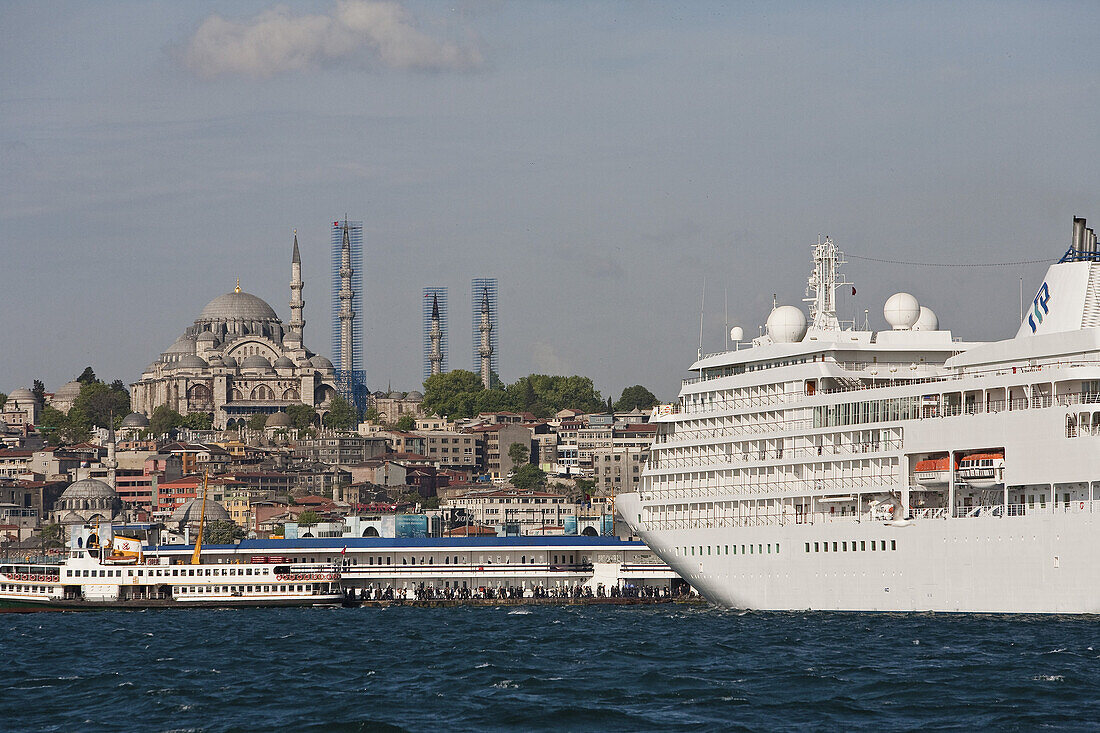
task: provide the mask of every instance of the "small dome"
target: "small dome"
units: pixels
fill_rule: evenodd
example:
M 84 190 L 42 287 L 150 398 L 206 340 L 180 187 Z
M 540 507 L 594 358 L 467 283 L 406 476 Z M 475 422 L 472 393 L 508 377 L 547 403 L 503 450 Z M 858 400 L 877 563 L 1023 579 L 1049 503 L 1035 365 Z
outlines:
M 888 324 L 895 330 L 908 330 L 916 323 L 920 315 L 921 309 L 916 298 L 910 294 L 905 292 L 892 295 L 886 302 L 884 306 L 884 317 Z
M 924 306 L 920 306 L 920 313 L 916 322 L 913 324 L 912 329 L 916 331 L 934 331 L 939 330 L 938 316 L 930 309 Z
M 210 343 L 217 344 L 218 340 L 217 336 L 209 330 L 205 330 L 197 337 L 197 341 L 201 343 Z
M 65 515 L 61 521 L 62 524 L 67 525 L 80 525 L 85 523 L 84 518 L 74 512 L 70 512 Z
M 395 399 L 399 400 L 404 398 L 402 393 L 397 391 L 391 391 L 387 396 L 388 399 Z
M 292 423 L 289 415 L 285 412 L 279 411 L 268 416 L 265 425 L 268 428 L 280 428 L 291 427 Z
M 186 354 L 179 358 L 172 366 L 173 369 L 205 369 L 209 366 L 205 360 L 198 356 L 193 354 Z
M 295 363 L 285 355 L 281 356 L 274 362 L 273 367 L 277 369 L 285 368 L 292 369 L 296 367 Z
M 282 342 L 289 347 L 292 343 L 295 349 L 296 348 L 301 345 L 302 341 L 301 335 L 294 331 L 290 331 L 284 335 Z
M 117 499 L 117 493 L 105 482 L 92 478 L 85 478 L 70 485 L 61 495 L 59 500 L 63 501 L 74 499 Z
M 775 343 L 795 343 L 801 341 L 807 331 L 807 322 L 805 314 L 798 307 L 785 305 L 775 308 L 769 316 L 766 323 L 766 329 L 768 334 Z
M 19 388 L 11 392 L 8 396 L 8 402 L 21 401 L 35 401 L 34 395 L 31 391 L 24 387 L 25 388 Z
M 316 355 L 310 361 L 311 366 L 318 369 L 327 370 L 331 370 L 334 368 L 332 362 L 324 356 Z
M 211 367 L 218 366 L 224 366 L 224 363 L 220 354 L 214 352 L 207 361 Z
M 184 503 L 173 511 L 168 521 L 174 524 L 198 524 L 203 513 L 202 498 L 195 498 Z M 205 516 L 205 522 L 232 520 L 224 507 L 217 501 L 206 501 Z
M 247 356 L 240 364 L 241 369 L 252 369 L 265 371 L 269 371 L 271 368 L 271 363 L 264 357 L 257 354 Z
M 223 322 L 236 320 L 247 321 L 279 321 L 278 317 L 270 305 L 257 296 L 241 291 L 236 291 L 219 296 L 208 303 L 203 309 L 197 322 Z
M 423 401 L 424 396 L 421 392 L 417 391 L 411 391 L 406 394 L 405 399 L 412 401 Z
M 54 392 L 53 401 L 64 401 L 71 402 L 75 400 L 80 394 L 82 386 L 80 382 L 74 380 L 67 383 Z
M 196 354 L 196 346 L 194 337 L 184 334 L 179 337 L 170 347 L 163 352 L 165 355 L 174 354 Z
M 133 412 L 123 418 L 121 425 L 122 428 L 144 428 L 150 426 L 150 421 L 144 414 Z
M 233 357 L 228 355 L 222 355 L 221 360 L 222 364 L 226 367 L 234 368 L 238 366 L 237 360 Z

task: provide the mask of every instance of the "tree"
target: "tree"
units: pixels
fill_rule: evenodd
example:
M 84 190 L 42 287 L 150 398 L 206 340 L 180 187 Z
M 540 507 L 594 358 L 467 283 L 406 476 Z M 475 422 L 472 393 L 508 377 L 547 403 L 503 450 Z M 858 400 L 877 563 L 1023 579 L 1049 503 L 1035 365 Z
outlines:
M 581 500 L 591 496 L 595 489 L 596 483 L 593 479 L 577 478 L 574 482 L 573 490 L 569 493 L 571 498 L 575 501 Z
M 529 446 L 522 443 L 512 443 L 509 447 L 507 453 L 514 466 L 517 467 L 528 463 L 530 451 Z
M 288 407 L 286 410 L 288 416 L 295 427 L 300 430 L 304 430 L 310 427 L 315 419 L 317 414 L 315 410 L 307 405 L 303 404 L 295 404 Z
M 154 411 L 150 419 L 149 431 L 152 436 L 163 436 L 183 425 L 183 417 L 177 412 L 166 405 L 160 405 Z
M 363 418 L 364 422 L 369 422 L 376 423 L 380 421 L 381 415 L 377 408 L 372 406 L 367 409 L 364 413 Z
M 647 410 L 653 407 L 659 403 L 658 398 L 650 391 L 642 385 L 634 385 L 623 390 L 620 399 L 615 403 L 614 407 L 615 411 L 626 412 L 636 409 Z
M 36 378 L 33 382 L 33 386 L 31 391 L 37 403 L 44 406 L 45 398 L 45 387 L 43 382 Z
M 424 399 L 422 405 L 425 411 L 431 414 L 453 418 L 462 418 L 474 416 L 474 395 L 484 390 L 479 376 L 469 371 L 456 369 L 449 372 L 430 376 L 424 383 Z
M 81 374 L 75 381 L 85 384 L 91 384 L 98 381 L 96 376 L 91 366 L 87 366 Z
M 321 521 L 321 516 L 315 511 L 311 510 L 307 510 L 300 513 L 298 517 L 298 524 L 301 526 L 313 526 L 317 524 Z
M 66 421 L 66 415 L 52 406 L 46 406 L 39 415 L 38 428 L 43 434 L 50 445 L 56 446 L 61 444 L 64 440 L 63 431 Z
M 80 392 L 69 412 L 69 421 L 73 427 L 89 430 L 93 427 L 118 427 L 121 423 L 122 418 L 130 412 L 130 398 L 125 389 L 117 390 L 101 382 L 82 383 Z
M 340 395 L 335 395 L 331 400 L 329 406 L 329 411 L 324 415 L 323 422 L 326 427 L 338 430 L 350 430 L 356 427 L 358 418 L 355 408 Z
M 44 550 L 61 547 L 64 545 L 64 535 L 60 524 L 53 523 L 42 526 L 40 535 L 40 539 Z
M 415 416 L 410 413 L 406 413 L 401 416 L 394 425 L 395 429 L 401 431 L 410 431 L 414 429 L 416 424 Z
M 214 520 L 207 523 L 204 528 L 204 542 L 214 545 L 224 545 L 233 544 L 235 541 L 246 538 L 246 532 L 234 522 L 229 520 Z
M 250 430 L 259 431 L 265 428 L 268 415 L 261 413 L 256 413 L 249 417 L 247 422 L 247 426 Z
M 528 490 L 546 485 L 546 473 L 538 467 L 531 464 L 527 464 L 520 467 L 513 473 L 511 481 L 514 487 L 519 490 Z
M 195 412 L 182 417 L 182 427 L 192 430 L 201 431 L 211 430 L 213 426 L 213 415 L 209 413 Z
M 0 409 L 2 409 L 7 400 L 8 395 L 4 393 L 0 393 Z

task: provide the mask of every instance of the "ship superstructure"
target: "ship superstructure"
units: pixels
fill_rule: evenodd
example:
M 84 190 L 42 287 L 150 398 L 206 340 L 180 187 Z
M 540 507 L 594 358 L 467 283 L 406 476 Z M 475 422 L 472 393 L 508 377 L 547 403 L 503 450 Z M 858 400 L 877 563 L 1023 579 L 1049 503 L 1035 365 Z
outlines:
M 656 407 L 653 420 L 660 426 L 638 492 L 617 498 L 622 516 L 657 554 L 709 599 L 723 606 L 771 609 L 914 610 L 1021 612 L 1100 612 L 1100 366 L 1100 254 L 1084 219 L 1075 219 L 1072 245 L 1060 262 L 1050 267 L 1014 338 L 992 343 L 963 342 L 940 328 L 936 315 L 906 292 L 889 297 L 883 312 L 890 329 L 875 332 L 841 325 L 834 306 L 843 258 L 829 239 L 816 243 L 809 286 L 811 320 L 796 306 L 775 306 L 767 321 L 766 332 L 749 345 L 698 359 L 675 404 Z

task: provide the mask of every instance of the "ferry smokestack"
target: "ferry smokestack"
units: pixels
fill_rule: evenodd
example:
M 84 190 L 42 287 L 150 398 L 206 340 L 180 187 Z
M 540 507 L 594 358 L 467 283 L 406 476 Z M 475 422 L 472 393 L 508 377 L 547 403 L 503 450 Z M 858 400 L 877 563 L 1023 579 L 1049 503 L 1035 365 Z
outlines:
M 1089 254 L 1094 256 L 1097 254 L 1096 237 L 1094 230 L 1091 228 L 1086 228 L 1086 234 L 1085 249 Z
M 1079 255 L 1084 252 L 1085 242 L 1085 229 L 1086 219 L 1081 217 L 1074 217 L 1073 222 L 1073 228 L 1072 249 Z

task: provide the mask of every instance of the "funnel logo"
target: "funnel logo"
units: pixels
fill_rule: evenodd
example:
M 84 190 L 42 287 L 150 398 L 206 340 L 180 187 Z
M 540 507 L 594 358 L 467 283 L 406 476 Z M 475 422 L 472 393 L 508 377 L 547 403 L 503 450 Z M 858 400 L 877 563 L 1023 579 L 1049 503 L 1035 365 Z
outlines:
M 1032 312 L 1028 317 L 1028 323 L 1031 329 L 1032 333 L 1036 332 L 1037 326 L 1042 323 L 1044 315 L 1049 313 L 1048 304 L 1051 297 L 1047 283 L 1044 282 L 1038 292 L 1034 299 Z

